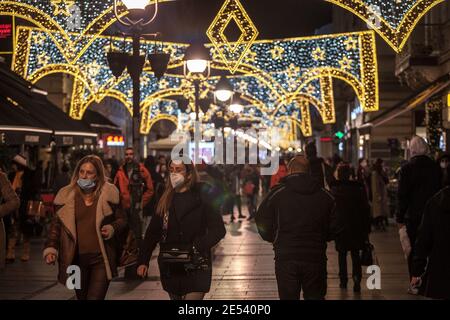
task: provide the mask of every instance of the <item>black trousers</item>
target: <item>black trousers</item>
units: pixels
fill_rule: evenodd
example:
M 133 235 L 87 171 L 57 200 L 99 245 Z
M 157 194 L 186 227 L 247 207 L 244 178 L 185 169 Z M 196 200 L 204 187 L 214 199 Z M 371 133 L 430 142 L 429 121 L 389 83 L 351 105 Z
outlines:
M 247 195 L 248 204 L 249 218 L 253 218 L 255 216 L 256 212 L 256 197 L 256 193 L 251 195 Z
M 101 253 L 95 253 L 91 254 L 83 254 L 79 255 L 76 264 L 80 267 L 81 277 L 81 289 L 76 289 L 75 291 L 78 300 L 104 300 L 109 286 L 109 281 L 107 277 L 104 261 Z
M 355 281 L 356 282 L 360 282 L 362 277 L 362 269 L 360 257 L 359 252 L 359 250 L 353 250 L 352 252 L 351 250 L 352 268 L 352 276 Z M 339 276 L 341 281 L 343 282 L 347 282 L 348 278 L 347 263 L 347 255 L 348 251 L 339 251 L 338 257 L 339 269 Z
M 327 277 L 326 262 L 320 263 L 314 263 L 295 261 L 275 261 L 275 270 L 278 288 L 279 298 L 282 300 L 299 300 L 301 291 L 303 290 L 304 298 L 306 300 L 324 300 L 327 289 Z
M 229 210 L 231 213 L 231 220 L 235 219 L 234 218 L 234 206 L 236 205 L 238 209 L 239 217 L 243 216 L 242 215 L 242 206 L 241 197 L 242 196 L 234 194 L 236 195 L 232 195 L 229 204 Z

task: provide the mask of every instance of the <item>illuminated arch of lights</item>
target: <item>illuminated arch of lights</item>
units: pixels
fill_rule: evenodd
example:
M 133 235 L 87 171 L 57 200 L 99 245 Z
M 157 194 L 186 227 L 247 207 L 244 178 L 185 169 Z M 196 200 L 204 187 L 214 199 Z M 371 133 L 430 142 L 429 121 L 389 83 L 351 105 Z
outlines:
M 34 24 L 49 35 L 69 63 L 73 63 L 77 61 L 95 40 L 99 36 L 114 23 L 116 22 L 113 7 L 114 0 L 50 0 L 46 1 L 28 0 L 0 0 L 0 15 L 11 15 L 28 21 Z M 119 2 L 118 14 L 123 17 L 127 11 Z M 159 0 L 159 2 L 165 2 L 171 0 Z
M 230 79 L 237 90 L 241 92 L 245 98 L 271 118 L 282 108 L 294 102 L 297 97 L 308 96 L 318 110 L 325 123 L 334 123 L 335 117 L 332 84 L 332 78 L 342 79 L 353 87 L 365 112 L 378 110 L 378 81 L 374 35 L 372 31 L 345 34 L 253 42 L 249 52 Z M 120 48 L 131 49 L 131 41 L 110 37 L 98 36 L 75 62 L 71 61 L 54 42 L 56 37 L 35 28 L 18 27 L 17 48 L 13 61 L 13 69 L 25 78 L 34 82 L 46 75 L 57 72 L 64 72 L 74 76 L 74 83 L 70 115 L 76 119 L 81 119 L 88 105 L 93 102 L 99 102 L 106 97 L 113 95 L 131 111 L 132 83 L 127 73 L 116 79 L 109 70 L 106 55 L 110 48 Z M 142 132 L 148 132 L 148 123 L 155 116 L 167 112 L 154 107 L 157 101 L 179 93 L 192 100 L 193 86 L 183 77 L 171 73 L 171 69 L 181 65 L 187 44 L 145 42 L 140 49 L 149 52 L 160 50 L 171 54 L 168 73 L 158 82 L 147 64 L 144 68 L 141 80 L 141 94 L 143 121 Z M 217 52 L 213 51 L 213 68 L 222 69 L 227 68 L 223 61 L 217 59 Z M 204 93 L 211 89 L 219 79 L 214 77 L 204 82 Z M 303 111 L 301 118 L 304 123 L 310 122 L 309 115 Z M 176 115 L 178 107 L 169 108 L 168 115 Z M 310 135 L 307 125 L 303 125 L 304 135 Z
M 362 19 L 382 37 L 396 52 L 400 52 L 403 48 L 412 32 L 419 21 L 427 12 L 440 3 L 442 3 L 446 0 L 324 0 L 342 7 L 356 15 Z

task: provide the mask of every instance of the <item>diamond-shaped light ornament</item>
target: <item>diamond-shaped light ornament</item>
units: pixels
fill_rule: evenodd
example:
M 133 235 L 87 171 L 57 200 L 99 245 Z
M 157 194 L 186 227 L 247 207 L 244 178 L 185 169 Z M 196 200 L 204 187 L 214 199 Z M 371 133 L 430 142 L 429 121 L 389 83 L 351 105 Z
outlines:
M 248 52 L 258 35 L 258 31 L 243 7 L 239 0 L 226 0 L 222 7 L 207 31 L 207 35 L 231 73 L 235 72 Z M 224 33 L 224 32 L 232 20 L 236 23 L 242 33 L 236 42 L 232 43 L 228 40 Z

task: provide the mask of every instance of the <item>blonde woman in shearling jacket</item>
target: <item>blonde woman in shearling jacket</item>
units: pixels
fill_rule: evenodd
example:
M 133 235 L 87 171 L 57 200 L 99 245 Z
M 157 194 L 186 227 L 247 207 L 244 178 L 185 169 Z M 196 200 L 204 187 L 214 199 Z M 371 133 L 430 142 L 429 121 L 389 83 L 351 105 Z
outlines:
M 119 191 L 114 185 L 106 182 L 103 164 L 99 157 L 91 155 L 85 157 L 77 164 L 70 184 L 59 191 L 54 201 L 56 208 L 56 216 L 49 229 L 48 237 L 43 255 L 47 264 L 54 264 L 58 259 L 59 269 L 58 280 L 64 285 L 68 277 L 67 268 L 71 265 L 76 265 L 80 267 L 81 275 L 81 289 L 75 289 L 76 295 L 79 300 L 104 300 L 108 289 L 110 280 L 117 275 L 116 266 L 116 251 L 118 243 L 115 236 L 125 228 L 126 224 L 125 217 L 119 205 Z

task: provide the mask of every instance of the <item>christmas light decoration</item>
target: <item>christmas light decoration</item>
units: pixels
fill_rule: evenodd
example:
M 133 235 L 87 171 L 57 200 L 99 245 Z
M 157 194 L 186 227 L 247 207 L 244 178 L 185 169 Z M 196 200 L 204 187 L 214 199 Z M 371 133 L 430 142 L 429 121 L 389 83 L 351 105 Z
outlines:
M 225 1 L 222 7 L 207 31 L 207 35 L 222 59 L 226 64 L 231 73 L 235 73 L 240 64 L 246 55 L 249 54 L 250 59 L 256 57 L 254 53 L 249 52 L 251 46 L 258 36 L 258 31 L 243 7 L 239 0 L 225 0 Z M 236 42 L 232 43 L 228 40 L 224 33 L 232 20 L 236 23 L 241 32 L 240 36 Z
M 444 2 L 444 0 L 325 0 L 340 6 L 353 13 L 362 19 L 382 37 L 396 52 L 401 52 L 411 33 L 421 18 L 430 10 L 438 4 Z
M 257 117 L 255 109 L 261 111 L 260 117 L 267 121 L 274 118 L 279 110 L 291 104 L 300 109 L 301 113 L 296 119 L 305 135 L 311 135 L 309 112 L 301 107 L 306 102 L 317 109 L 325 123 L 334 123 L 335 117 L 332 84 L 333 78 L 344 80 L 353 87 L 365 112 L 378 110 L 378 89 L 374 34 L 370 31 L 354 33 L 267 41 L 256 41 L 251 45 L 252 59 L 244 59 L 237 69 L 239 75 L 229 76 L 235 90 L 256 109 L 244 108 L 243 116 Z M 106 55 L 108 47 L 130 49 L 132 43 L 121 38 L 98 36 L 76 61 L 70 59 L 54 40 L 58 35 L 34 28 L 19 27 L 17 38 L 17 48 L 13 63 L 14 70 L 28 80 L 35 82 L 49 74 L 62 72 L 74 76 L 74 84 L 70 115 L 77 119 L 81 119 L 87 107 L 93 102 L 99 102 L 107 96 L 120 100 L 131 112 L 131 79 L 127 73 L 116 79 L 109 69 Z M 159 82 L 151 71 L 149 65 L 145 65 L 141 86 L 141 109 L 143 114 L 141 132 L 148 132 L 152 118 L 162 114 L 175 116 L 178 110 L 176 106 L 172 106 L 173 113 L 152 111 L 157 103 L 179 94 L 193 100 L 193 89 L 189 82 L 181 76 L 171 73 L 173 69 L 182 65 L 186 44 L 144 42 L 141 51 L 153 52 L 157 49 L 163 52 L 171 52 L 171 57 L 167 73 Z M 201 89 L 203 95 L 213 91 L 219 77 L 211 77 Z M 227 65 L 219 58 L 213 54 L 212 68 L 227 70 Z M 273 59 L 274 54 L 281 59 Z
M 50 0 L 46 1 L 26 0 L 18 0 L 12 1 L 4 0 L 0 0 L 0 15 L 11 15 L 29 21 L 39 27 L 49 35 L 70 63 L 77 61 L 84 52 L 95 40 L 99 36 L 116 21 L 113 10 L 113 0 Z M 124 6 L 119 6 L 118 11 L 120 16 L 124 16 L 128 13 Z M 159 0 L 159 2 L 165 2 L 170 0 Z M 148 3 L 155 3 L 153 0 Z

